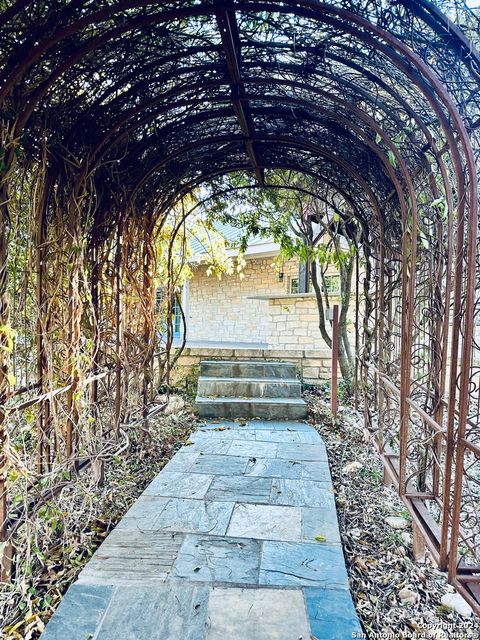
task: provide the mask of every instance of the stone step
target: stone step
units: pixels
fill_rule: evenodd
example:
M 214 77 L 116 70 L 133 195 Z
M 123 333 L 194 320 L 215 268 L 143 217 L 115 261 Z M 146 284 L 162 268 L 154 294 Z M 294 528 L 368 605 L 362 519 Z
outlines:
M 204 397 L 213 397 L 217 396 L 226 397 L 245 397 L 250 398 L 254 397 L 271 398 L 301 398 L 301 384 L 299 380 L 295 379 L 264 378 L 260 379 L 246 378 L 227 378 L 200 376 L 197 391 L 198 395 Z
M 244 418 L 261 418 L 275 420 L 293 420 L 302 419 L 307 416 L 307 407 L 305 402 L 299 398 L 272 398 L 254 397 L 250 398 L 232 397 L 217 397 L 213 398 L 197 396 L 196 401 L 196 407 L 200 417 Z
M 200 375 L 207 377 L 230 378 L 249 378 L 258 380 L 262 378 L 269 379 L 294 379 L 296 376 L 296 368 L 294 364 L 286 362 L 256 361 L 218 361 L 202 361 L 200 364 Z

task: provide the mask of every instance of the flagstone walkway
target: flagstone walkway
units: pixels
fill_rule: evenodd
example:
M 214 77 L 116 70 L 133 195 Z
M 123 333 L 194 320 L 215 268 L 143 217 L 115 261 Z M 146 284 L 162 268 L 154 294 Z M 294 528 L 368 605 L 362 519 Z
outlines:
M 42 636 L 42 640 L 320 640 L 344 640 L 363 637 L 352 602 L 337 523 L 334 497 L 325 447 L 316 430 L 304 423 L 251 420 L 245 424 L 227 421 L 209 423 L 191 436 L 192 445 L 183 447 L 148 487 L 94 555 L 66 595 Z

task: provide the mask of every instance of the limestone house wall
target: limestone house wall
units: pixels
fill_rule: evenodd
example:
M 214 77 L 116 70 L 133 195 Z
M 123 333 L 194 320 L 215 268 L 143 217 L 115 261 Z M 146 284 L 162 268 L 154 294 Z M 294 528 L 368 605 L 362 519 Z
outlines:
M 265 300 L 250 299 L 250 296 L 286 293 L 286 278 L 281 282 L 271 257 L 261 259 L 247 259 L 242 281 L 236 272 L 230 276 L 224 274 L 220 281 L 215 275 L 206 275 L 207 267 L 202 265 L 196 268 L 188 286 L 187 319 L 187 341 L 205 341 L 252 342 L 268 344 L 270 332 L 269 303 Z M 296 269 L 292 264 L 288 269 Z
M 193 278 L 189 282 L 186 308 L 187 324 L 187 347 L 177 363 L 172 382 L 182 384 L 195 385 L 200 362 L 208 359 L 289 361 L 295 364 L 299 375 L 305 383 L 316 384 L 331 377 L 331 353 L 322 339 L 318 327 L 318 315 L 314 294 L 289 295 L 291 277 L 298 277 L 298 260 L 294 259 L 283 264 L 284 277 L 281 281 L 272 258 L 247 259 L 243 281 L 236 274 L 219 279 L 214 276 L 207 276 L 205 266 L 201 265 L 195 269 Z M 252 348 L 245 348 L 233 343 L 252 343 Z M 212 346 L 194 344 L 194 342 L 213 342 Z M 350 313 L 353 320 L 354 310 L 353 304 Z
M 208 276 L 206 266 L 201 265 L 196 268 L 188 286 L 187 319 L 187 343 L 200 341 L 254 343 L 273 349 L 324 350 L 328 348 L 321 336 L 318 326 L 318 314 L 314 294 L 289 295 L 291 277 L 298 277 L 298 258 L 283 263 L 283 279 L 279 280 L 278 269 L 271 258 L 247 259 L 242 281 L 236 272 L 230 276 L 224 275 L 220 281 L 215 275 Z

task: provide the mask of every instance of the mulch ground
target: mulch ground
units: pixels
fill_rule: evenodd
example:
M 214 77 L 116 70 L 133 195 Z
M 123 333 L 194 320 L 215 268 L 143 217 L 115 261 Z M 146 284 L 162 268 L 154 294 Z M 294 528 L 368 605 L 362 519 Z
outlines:
M 11 584 L 0 586 L 0 639 L 5 640 L 36 640 L 61 601 L 63 595 L 92 555 L 95 550 L 147 486 L 188 438 L 198 421 L 190 408 L 177 400 L 173 414 L 156 416 L 150 420 L 148 428 L 128 430 L 128 446 L 123 453 L 110 459 L 105 466 L 105 485 L 98 488 L 91 473 L 87 473 L 36 513 L 19 532 L 16 551 L 16 574 Z

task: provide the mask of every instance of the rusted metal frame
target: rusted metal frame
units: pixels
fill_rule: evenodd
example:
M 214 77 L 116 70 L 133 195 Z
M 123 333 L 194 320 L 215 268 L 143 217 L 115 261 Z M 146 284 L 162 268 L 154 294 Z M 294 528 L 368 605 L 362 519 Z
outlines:
M 114 266 L 115 270 L 115 374 L 115 393 L 114 416 L 114 432 L 117 442 L 120 437 L 120 427 L 122 420 L 122 370 L 123 332 L 124 313 L 123 308 L 123 223 L 121 219 L 117 224 L 117 228 Z
M 88 161 L 91 162 L 106 144 L 119 130 L 123 125 L 128 123 L 131 118 L 144 110 L 169 98 L 202 89 L 221 87 L 225 82 L 221 80 L 189 85 L 171 90 L 159 97 L 133 109 L 123 118 L 114 125 L 100 140 L 89 155 Z M 340 104 L 352 106 L 351 104 L 314 87 L 310 87 L 302 82 L 279 79 L 245 78 L 242 82 L 250 84 L 272 84 L 300 88 L 325 97 L 332 101 L 336 101 Z M 163 113 L 180 106 L 188 106 L 204 102 L 204 97 L 201 97 L 169 104 L 158 110 L 134 122 L 121 133 L 120 139 L 137 128 Z M 431 144 L 431 136 L 423 123 L 416 113 L 410 110 L 412 118 L 418 122 Z M 222 97 L 216 97 L 210 102 L 223 102 L 227 100 Z M 299 99 L 299 104 L 315 104 L 303 99 Z M 389 90 L 393 97 L 400 100 L 400 96 Z M 111 142 L 103 151 L 102 157 L 111 146 Z M 250 96 L 249 100 L 260 99 L 260 96 Z M 364 114 L 362 110 L 356 109 L 357 113 Z M 117 136 L 115 142 L 119 141 Z M 261 65 L 266 66 L 267 62 Z
M 449 142 L 457 180 L 459 207 L 458 215 L 457 252 L 457 261 L 454 310 L 454 319 L 459 317 L 462 279 L 463 233 L 465 210 L 465 191 L 462 176 L 462 162 L 452 129 L 435 99 L 433 94 L 434 90 L 447 109 L 453 124 L 456 128 L 465 154 L 465 163 L 469 177 L 469 194 L 470 214 L 468 231 L 467 262 L 467 279 L 464 335 L 462 357 L 463 363 L 470 363 L 472 349 L 475 278 L 475 238 L 477 222 L 477 178 L 473 153 L 469 139 L 462 120 L 447 91 L 425 63 L 414 53 L 390 34 L 379 29 L 382 38 L 392 45 L 417 67 L 431 85 L 431 89 L 420 77 L 416 79 L 438 117 Z M 452 518 L 452 536 L 449 567 L 449 576 L 451 581 L 456 571 L 455 565 L 457 552 L 455 547 L 458 536 L 460 515 L 464 449 L 461 442 L 465 428 L 468 410 L 468 366 L 463 366 L 460 376 L 459 416 L 454 504 Z M 455 401 L 457 360 L 459 323 L 454 323 L 452 342 L 451 375 L 448 424 L 453 435 L 454 405 Z M 362 26 L 371 27 L 368 22 L 356 19 Z M 454 444 L 449 440 L 450 449 Z M 404 66 L 403 62 L 399 60 L 399 65 Z M 467 595 L 473 603 L 471 595 Z
M 156 4 L 156 0 L 131 0 L 127 2 L 119 2 L 114 6 L 104 8 L 87 16 L 81 18 L 70 24 L 64 25 L 49 37 L 44 39 L 29 51 L 15 66 L 9 73 L 4 73 L 0 77 L 5 83 L 3 91 L 0 95 L 0 101 L 12 88 L 14 83 L 27 72 L 28 68 L 40 60 L 43 54 L 63 40 L 85 29 L 90 25 L 101 22 L 113 15 L 129 9 Z M 156 21 L 164 22 L 172 19 L 193 16 L 212 14 L 212 6 L 201 6 L 184 9 L 178 8 L 174 10 L 164 12 L 151 17 Z M 262 3 L 229 4 L 231 9 L 261 10 L 280 11 L 277 3 Z M 326 6 L 312 0 L 300 3 L 310 9 L 317 11 Z M 296 13 L 294 5 L 287 8 L 282 8 L 283 12 Z M 133 26 L 129 28 L 137 28 L 136 20 L 132 20 Z M 342 12 L 350 16 L 354 14 L 347 12 Z M 225 3 L 221 3 L 224 8 Z
M 275 103 L 296 104 L 307 106 L 313 110 L 326 115 L 332 119 L 342 124 L 349 129 L 357 134 L 377 157 L 381 158 L 381 161 L 385 168 L 392 173 L 390 163 L 388 162 L 377 144 L 372 141 L 365 131 L 340 114 L 332 112 L 320 106 L 313 104 L 306 104 L 304 100 L 298 100 L 294 98 L 274 96 L 266 94 L 262 99 Z M 405 163 L 402 158 L 395 145 L 384 131 L 370 118 L 365 114 L 359 110 L 352 108 L 353 113 L 368 126 L 369 126 L 381 137 L 385 144 L 393 154 L 401 169 L 403 174 L 410 175 Z M 219 111 L 209 111 L 204 114 L 198 113 L 193 116 L 186 118 L 183 122 L 183 126 L 187 126 L 192 122 L 199 121 L 204 122 L 210 119 L 217 119 L 227 113 L 224 109 Z M 262 108 L 261 113 L 268 114 L 268 108 Z M 412 181 L 409 177 L 408 184 L 412 185 Z M 146 145 L 146 142 L 142 142 L 142 147 Z M 168 159 L 173 156 L 167 156 Z M 312 122 L 316 122 L 313 118 Z M 223 99 L 218 100 L 223 102 Z M 411 190 L 413 193 L 413 186 Z
M 313 13 L 301 11 L 299 5 L 288 9 L 284 6 L 276 6 L 269 3 L 256 3 L 263 10 L 268 9 L 274 12 L 293 13 L 316 19 L 318 14 L 322 16 L 323 21 L 349 34 L 382 53 L 417 86 L 429 102 L 440 121 L 445 134 L 450 142 L 453 156 L 459 161 L 458 149 L 450 124 L 434 96 L 437 94 L 449 113 L 459 134 L 461 143 L 469 157 L 468 165 L 469 173 L 474 165 L 470 142 L 462 120 L 448 92 L 440 81 L 438 77 L 422 59 L 406 45 L 392 34 L 375 25 L 364 18 L 347 10 L 316 2 L 316 0 L 299 0 L 296 4 L 311 8 Z M 388 46 L 381 43 L 365 32 L 369 32 L 385 41 Z M 366 31 L 360 31 L 345 23 L 351 22 Z M 462 194 L 463 180 L 459 180 L 460 191 Z M 414 69 L 422 75 L 415 73 L 406 61 L 410 62 Z M 241 9 L 243 4 L 239 2 L 236 6 Z M 472 176 L 475 182 L 476 176 L 474 172 Z M 459 178 L 461 171 L 457 176 Z
M 338 409 L 338 367 L 339 345 L 339 307 L 336 303 L 333 307 L 332 330 L 332 341 L 331 384 L 331 410 L 334 417 L 336 418 Z
M 198 53 L 223 53 L 223 45 L 211 44 L 212 45 L 192 46 L 154 60 L 141 68 L 144 74 L 151 72 L 155 75 L 155 80 L 159 85 L 166 84 L 173 78 L 192 72 L 210 69 L 221 66 L 223 72 L 224 65 L 220 61 L 217 63 L 212 61 L 207 64 L 180 67 L 176 64 Z M 125 102 L 138 95 L 140 87 L 144 86 L 144 79 L 137 84 L 134 83 L 138 78 L 138 68 L 118 78 L 116 82 L 108 87 L 91 105 L 91 109 L 95 110 L 106 104 L 110 108 L 121 112 Z M 175 62 L 174 69 L 160 75 L 158 71 L 164 66 Z M 128 84 L 130 88 L 122 94 L 121 90 Z M 117 95 L 106 103 L 107 98 Z M 156 102 L 158 98 L 154 98 L 151 102 Z
M 361 176 L 350 165 L 344 163 L 342 168 L 347 170 L 347 174 L 349 174 L 354 181 L 358 181 L 360 183 L 360 187 L 366 192 L 366 195 L 374 212 L 381 225 L 381 214 L 379 206 L 375 196 Z M 349 195 L 343 190 L 341 186 L 335 183 L 332 183 L 322 175 L 321 178 L 324 182 L 328 183 L 346 198 L 346 201 L 350 201 Z M 179 197 L 182 197 L 177 192 L 171 201 L 167 201 L 164 206 L 164 210 L 167 210 L 173 206 L 173 202 Z M 295 169 L 311 175 L 318 179 L 319 176 L 314 172 L 310 172 L 301 168 L 288 166 L 287 169 Z M 231 172 L 237 169 L 236 167 L 232 167 L 227 170 L 223 169 L 218 172 L 214 172 L 210 174 L 211 176 Z M 188 184 L 191 189 L 198 181 L 194 181 Z M 185 193 L 186 189 L 185 186 L 181 191 L 181 193 Z M 276 167 L 270 167 L 273 168 L 282 168 L 276 165 Z M 240 169 L 244 170 L 243 165 Z M 265 165 L 266 169 L 269 165 Z M 355 210 L 357 208 L 353 205 Z
M 50 171 L 46 177 L 40 202 L 37 207 L 36 224 L 36 299 L 37 307 L 36 330 L 36 356 L 37 378 L 40 394 L 45 393 L 45 382 L 44 378 L 45 368 L 45 334 L 47 319 L 47 300 L 45 299 L 46 271 L 47 210 L 51 191 L 53 184 L 53 176 Z M 50 471 L 50 449 L 48 441 L 48 434 L 50 427 L 50 406 L 48 400 L 40 405 L 37 412 L 37 473 L 42 474 L 46 468 Z
M 285 144 L 311 151 L 322 156 L 343 167 L 356 181 L 360 183 L 364 191 L 366 191 L 374 209 L 381 219 L 380 208 L 376 200 L 370 187 L 359 173 L 348 163 L 343 159 L 322 148 L 307 141 L 302 141 L 296 138 L 290 138 L 286 136 L 270 136 L 256 135 L 254 140 L 265 143 L 268 142 Z M 211 144 L 222 144 L 230 142 L 235 142 L 242 143 L 244 137 L 231 135 L 232 136 L 218 136 L 189 143 L 178 149 L 172 154 L 164 158 L 153 166 L 149 171 L 145 173 L 137 184 L 132 187 L 131 197 L 133 197 L 150 177 L 165 165 L 185 152 Z M 386 168 L 389 173 L 392 169 L 386 160 Z
M 225 84 L 224 80 L 205 82 L 200 82 L 172 89 L 158 97 L 132 109 L 109 129 L 99 141 L 89 155 L 90 163 L 99 152 L 102 147 L 116 134 L 123 125 L 128 123 L 134 116 L 149 108 L 170 98 L 194 91 L 196 94 L 199 90 L 219 87 Z M 372 74 L 364 70 L 364 74 L 370 79 L 375 80 L 408 112 L 410 117 L 418 123 L 430 144 L 435 144 L 430 133 L 415 111 L 390 87 Z M 152 118 L 179 106 L 186 106 L 204 102 L 204 96 L 177 103 L 170 103 L 163 108 L 134 122 L 121 133 L 120 139 L 143 124 L 149 122 Z M 327 93 L 298 81 L 280 79 L 244 78 L 243 83 L 272 84 L 296 87 L 313 92 L 318 95 L 324 95 L 330 99 L 334 98 Z M 344 65 L 357 69 L 357 66 L 350 61 L 341 59 Z M 274 70 L 274 66 L 267 62 L 262 61 L 260 66 Z M 368 92 L 362 91 L 360 87 L 354 87 L 367 99 L 371 99 Z M 383 109 L 384 113 L 388 114 L 387 105 Z M 374 105 L 379 106 L 379 102 L 377 98 Z M 301 68 L 299 66 L 298 70 L 300 75 Z M 114 140 L 118 142 L 118 137 Z M 107 148 L 113 145 L 109 144 Z
M 6 404 L 9 398 L 10 390 L 10 385 L 8 377 L 10 360 L 10 351 L 8 330 L 9 326 L 9 303 L 7 282 L 8 274 L 8 236 L 10 222 L 8 208 L 8 192 L 6 184 L 0 185 L 0 324 L 5 328 L 0 335 L 0 465 L 0 543 L 5 543 L 0 554 L 0 580 L 9 581 L 12 559 L 12 548 L 8 541 L 9 536 L 8 527 L 8 506 L 7 481 L 8 461 L 7 454 L 9 446 L 9 438 L 7 420 Z
M 213 81 L 208 83 L 201 83 L 174 89 L 151 101 L 132 110 L 109 130 L 97 144 L 87 161 L 91 163 L 100 150 L 122 125 L 127 123 L 131 117 L 147 108 L 168 98 L 195 90 L 220 87 L 225 81 Z M 394 92 L 386 83 L 381 84 L 402 106 L 417 123 L 427 138 L 437 162 L 442 162 L 436 153 L 436 146 L 429 131 L 416 113 L 400 95 Z M 203 102 L 205 98 L 201 97 L 197 99 L 187 100 L 183 102 L 170 104 L 159 110 L 154 114 L 149 114 L 145 117 L 135 122 L 122 132 L 120 138 L 153 118 L 175 107 Z M 273 80 L 248 78 L 243 82 L 270 84 L 274 83 L 279 85 L 297 87 L 305 90 L 308 89 L 318 95 L 324 95 L 330 99 L 334 98 L 320 90 L 300 82 L 278 79 Z M 112 145 L 112 142 L 103 149 L 102 157 Z M 349 66 L 355 66 L 347 61 L 342 61 Z M 215 98 L 215 101 L 222 102 L 223 98 Z M 269 63 L 262 63 L 263 67 Z M 365 98 L 369 97 L 365 91 Z M 118 137 L 114 140 L 118 143 Z
M 158 4 L 158 0 L 123 0 L 112 6 L 83 17 L 72 23 L 64 25 L 52 35 L 43 39 L 28 52 L 11 70 L 0 74 L 0 85 L 4 85 L 0 91 L 0 102 L 8 95 L 17 81 L 37 62 L 41 60 L 42 56 L 60 42 L 85 29 L 90 25 L 97 24 L 113 15 L 129 9 Z M 130 19 L 127 26 L 117 27 L 102 35 L 89 41 L 87 46 L 80 46 L 68 65 L 61 64 L 62 73 L 78 60 L 110 40 L 130 31 L 156 23 L 162 23 L 177 19 L 213 14 L 215 8 L 200 6 L 165 11 L 158 14 Z M 48 80 L 41 85 L 47 91 L 51 83 L 55 81 L 59 67 L 53 70 Z
M 341 28 L 387 55 L 406 75 L 412 79 L 427 98 L 440 121 L 443 129 L 450 143 L 457 176 L 460 203 L 463 210 L 463 182 L 461 174 L 461 161 L 451 127 L 434 96 L 434 92 L 438 95 L 447 109 L 458 132 L 463 146 L 467 155 L 470 154 L 471 158 L 468 164 L 470 179 L 476 191 L 476 176 L 471 148 L 463 123 L 450 97 L 443 86 L 423 61 L 392 35 L 353 14 L 340 10 L 325 7 L 322 11 L 327 11 L 352 21 L 382 38 L 391 46 L 395 48 L 395 52 L 365 36 L 362 32 L 339 24 L 335 19 L 328 19 L 329 23 Z M 408 434 L 408 412 L 405 401 L 409 390 L 409 380 L 403 379 L 403 413 L 401 421 L 401 438 L 406 444 L 406 438 Z M 407 66 L 404 59 L 400 58 L 396 52 L 397 50 L 402 54 L 429 80 L 431 87 L 420 77 L 416 77 Z M 466 304 L 469 310 L 466 315 L 470 314 L 473 320 L 473 299 Z M 409 358 L 404 348 L 403 368 L 406 372 Z M 471 349 L 471 338 L 466 337 L 467 349 Z M 404 479 L 400 487 L 401 492 L 405 490 Z M 476 203 L 473 201 L 474 213 L 476 219 Z M 459 218 L 463 219 L 463 211 L 459 212 Z M 413 318 L 409 317 L 407 325 L 411 323 Z M 403 294 L 406 299 L 406 288 Z M 302 0 L 302 4 L 309 1 Z M 469 359 L 463 361 L 469 362 Z
M 327 51 L 326 56 L 341 63 L 345 66 L 356 70 L 367 78 L 381 86 L 395 99 L 400 100 L 400 96 L 390 87 L 375 75 L 355 63 L 348 58 L 349 48 L 345 47 L 348 57 L 342 57 Z M 207 47 L 191 47 L 187 50 L 170 55 L 155 63 L 155 68 L 161 68 L 162 64 L 179 60 L 187 56 L 200 52 L 222 51 L 222 46 L 212 45 Z M 205 70 L 214 68 L 217 64 L 211 63 L 207 65 L 199 65 L 179 69 L 175 68 L 174 72 L 169 72 L 156 78 L 157 82 L 166 82 L 173 77 L 194 71 L 199 75 Z M 170 91 L 178 91 L 174 89 L 141 105 L 130 110 L 122 121 L 126 122 L 134 115 L 162 101 L 163 96 L 167 96 Z M 295 70 L 295 65 L 283 65 L 277 62 L 273 65 L 267 61 L 259 61 L 255 64 L 265 68 L 280 68 L 287 67 L 290 73 Z M 138 92 L 138 85 L 133 85 L 131 89 L 114 100 L 122 101 L 131 94 Z M 371 99 L 367 92 L 350 82 L 343 82 Z M 255 43 L 255 48 L 272 47 L 273 43 Z M 91 108 L 93 109 L 106 98 L 103 93 Z M 136 76 L 131 74 L 121 78 L 124 84 Z M 296 46 L 296 50 L 315 50 L 315 47 L 302 47 Z M 122 85 L 118 83 L 111 88 L 108 93 L 112 93 Z M 187 85 L 187 90 L 196 90 L 198 82 L 193 85 Z M 119 123 L 115 123 L 111 129 L 112 134 L 118 129 Z M 297 65 L 298 77 L 302 77 L 303 69 Z M 417 116 L 414 110 L 408 109 L 410 114 L 415 120 Z M 114 105 L 115 101 L 111 101 L 107 104 L 110 110 Z M 247 63 L 243 66 L 247 68 L 253 65 L 253 63 Z M 378 95 L 375 99 L 375 105 L 379 105 Z M 269 82 L 277 83 L 279 79 L 273 79 Z M 143 67 L 144 71 L 154 64 Z M 388 114 L 388 109 L 384 106 L 383 110 Z M 396 124 L 402 124 L 398 120 Z
M 378 295 L 376 307 L 379 315 L 376 333 L 378 337 L 378 346 L 377 351 L 379 375 L 377 393 L 377 408 L 378 422 L 377 429 L 379 446 L 383 451 L 384 439 L 384 414 L 385 396 L 381 380 L 384 372 L 384 353 L 386 302 L 385 295 L 385 247 L 383 237 L 380 245 L 379 266 Z
M 143 254 L 142 259 L 143 277 L 143 298 L 144 316 L 143 331 L 144 351 L 142 373 L 142 392 L 143 402 L 142 415 L 144 422 L 148 423 L 150 396 L 150 388 L 152 383 L 153 377 L 154 337 L 154 288 L 152 259 L 153 243 L 153 228 L 151 222 L 144 227 Z
M 434 417 L 437 424 L 442 424 L 444 417 L 444 406 L 442 402 L 445 393 L 446 383 L 448 345 L 451 289 L 451 275 L 452 271 L 451 258 L 451 251 L 453 240 L 453 215 L 448 215 L 453 208 L 453 199 L 450 185 L 443 182 L 446 190 L 447 211 L 447 243 L 443 253 L 439 253 L 436 283 L 438 304 L 443 300 L 443 317 L 437 315 L 435 343 L 436 349 L 440 346 L 441 357 L 436 353 L 435 376 L 438 381 L 438 396 L 434 400 Z M 433 490 L 436 496 L 440 496 L 440 486 L 441 476 L 439 463 L 441 459 L 443 448 L 443 439 L 436 435 L 434 441 L 435 456 L 438 461 L 433 470 Z M 443 224 L 440 218 L 437 224 L 437 241 L 441 242 L 443 248 Z M 431 188 L 435 199 L 440 198 L 436 183 L 435 178 L 430 178 Z M 442 257 L 445 261 L 445 284 L 442 297 L 442 290 L 444 279 Z
M 434 501 L 438 500 L 433 494 L 417 492 L 408 488 L 406 492 L 401 498 L 410 515 L 414 524 L 419 528 L 426 545 L 438 564 L 440 557 L 440 539 L 441 541 L 440 529 L 436 521 L 432 517 L 425 504 L 426 501 Z M 398 458 L 395 454 L 389 452 L 388 447 L 383 451 L 378 447 L 376 439 L 374 439 L 381 460 L 390 480 L 398 492 L 400 480 Z M 395 390 L 399 395 L 399 390 L 395 388 Z
M 220 97 L 219 101 L 223 101 L 222 97 L 221 99 Z M 380 131 L 381 131 L 381 129 L 377 130 Z M 361 111 L 360 113 L 362 113 Z
M 359 384 L 359 348 L 360 344 L 359 325 L 359 308 L 360 304 L 359 285 L 359 251 L 357 247 L 357 251 L 355 257 L 355 352 L 354 375 L 354 407 L 357 412 L 359 408 L 359 392 L 358 388 Z
M 121 36 L 128 32 L 157 23 L 169 22 L 167 21 L 172 18 L 171 12 L 165 12 L 164 15 L 145 16 L 141 16 L 128 21 L 128 25 L 114 28 L 98 37 L 92 39 L 77 49 L 75 53 L 54 69 L 46 80 L 45 80 L 32 91 L 28 98 L 21 115 L 18 119 L 17 126 L 17 132 L 23 128 L 35 109 L 36 105 L 43 99 L 56 82 L 63 74 L 88 55 L 100 48 L 112 40 Z M 6 84 L 0 91 L 0 103 L 8 95 L 5 91 L 10 82 L 7 80 Z M 195 11 L 199 8 L 192 7 L 192 16 L 189 16 L 189 11 L 184 11 L 187 17 L 192 17 L 195 15 L 203 15 L 204 12 Z M 166 17 L 170 13 L 170 18 Z
M 211 170 L 200 176 L 185 184 L 168 200 L 164 204 L 161 209 L 161 212 L 169 211 L 182 197 L 203 182 L 204 182 L 219 176 L 248 170 L 249 165 L 244 164 L 242 165 L 233 164 L 227 167 Z M 341 186 L 326 179 L 322 176 L 311 170 L 291 165 L 273 165 L 263 163 L 262 168 L 266 170 L 291 170 L 308 175 L 315 179 L 319 179 L 336 189 L 344 197 L 346 201 L 351 203 L 353 208 L 357 210 L 356 204 L 352 201 L 348 193 L 344 191 Z M 380 216 L 380 209 L 377 201 L 374 209 L 376 214 Z
M 454 579 L 457 575 L 458 541 L 460 530 L 460 522 L 462 503 L 465 448 L 465 438 L 469 404 L 469 381 L 473 344 L 476 272 L 476 242 L 478 221 L 477 216 L 478 189 L 475 175 L 471 176 L 476 165 L 471 147 L 466 152 L 467 165 L 470 170 L 469 195 L 470 215 L 468 219 L 466 257 L 465 306 L 464 325 L 462 349 L 462 365 L 460 373 L 459 411 L 456 450 L 456 461 L 452 519 L 450 556 L 449 563 L 449 579 Z M 480 602 L 469 593 L 462 593 L 470 603 L 474 603 L 476 610 L 480 613 Z M 459 227 L 463 225 L 465 221 L 459 215 Z M 458 256 L 463 255 L 459 251 Z M 452 369 L 452 373 L 457 371 Z
M 241 75 L 239 53 L 240 49 L 238 27 L 236 21 L 235 14 L 232 12 L 216 9 L 215 14 L 222 41 L 227 66 L 229 81 L 231 89 L 231 98 L 234 110 L 242 132 L 247 139 L 246 144 L 247 152 L 251 162 L 254 173 L 260 186 L 264 185 L 264 178 L 261 171 L 258 166 L 258 162 L 254 145 L 250 140 L 254 132 L 253 121 L 250 112 L 248 101 L 244 97 L 245 92 Z
M 435 33 L 440 37 L 450 49 L 454 44 L 452 36 L 457 40 L 458 49 L 465 65 L 469 66 L 473 60 L 480 70 L 480 53 L 472 41 L 468 39 L 458 26 L 451 20 L 434 4 L 428 0 L 402 0 L 402 4 L 409 10 L 416 14 L 421 20 L 430 26 Z M 441 27 L 442 31 L 437 27 Z

